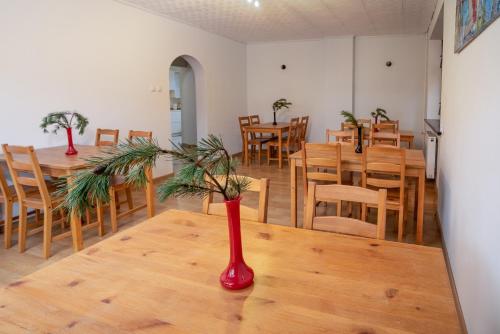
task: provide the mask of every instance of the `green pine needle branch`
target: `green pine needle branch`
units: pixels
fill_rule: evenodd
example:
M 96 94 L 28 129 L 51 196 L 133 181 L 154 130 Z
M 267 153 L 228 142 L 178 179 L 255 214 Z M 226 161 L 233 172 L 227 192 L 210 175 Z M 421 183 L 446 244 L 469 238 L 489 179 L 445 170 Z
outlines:
M 77 129 L 79 134 L 81 135 L 84 133 L 85 129 L 89 123 L 88 119 L 82 115 L 74 111 L 63 111 L 59 112 L 53 112 L 42 118 L 41 127 L 45 133 L 49 133 L 49 128 L 52 127 L 52 131 L 55 135 L 61 128 L 66 129 L 73 127 Z
M 348 123 L 352 124 L 357 127 L 358 126 L 358 122 L 356 118 L 353 113 L 346 111 L 342 111 L 341 114 L 345 119 L 345 122 Z
M 66 196 L 62 206 L 69 211 L 82 216 L 86 209 L 95 206 L 98 202 L 105 204 L 109 202 L 109 188 L 112 178 L 117 175 L 124 175 L 127 183 L 136 187 L 143 187 L 147 181 L 146 170 L 155 166 L 156 162 L 162 157 L 170 158 L 181 162 L 183 166 L 174 176 L 158 187 L 158 198 L 163 201 L 170 197 L 205 197 L 211 193 L 220 193 L 227 200 L 237 199 L 249 186 L 249 180 L 244 177 L 238 177 L 236 173 L 236 163 L 225 148 L 221 138 L 210 134 L 208 137 L 200 140 L 197 146 L 191 147 L 183 146 L 172 143 L 173 148 L 169 150 L 164 149 L 159 146 L 156 140 L 150 141 L 142 139 L 122 142 L 115 148 L 105 151 L 103 155 L 89 159 L 91 168 L 77 174 L 69 185 L 61 182 L 59 193 Z

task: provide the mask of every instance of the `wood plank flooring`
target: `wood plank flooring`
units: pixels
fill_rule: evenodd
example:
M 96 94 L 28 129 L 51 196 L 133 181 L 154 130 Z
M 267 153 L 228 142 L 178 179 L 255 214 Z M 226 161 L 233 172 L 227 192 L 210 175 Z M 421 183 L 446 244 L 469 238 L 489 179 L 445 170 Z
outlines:
M 27 251 L 21 255 L 17 248 L 17 237 L 14 235 L 14 245 L 11 249 L 5 250 L 2 243 L 0 250 L 0 286 L 11 283 L 15 280 L 72 254 L 71 238 L 53 242 L 52 249 L 52 257 L 48 260 L 44 260 L 42 254 L 42 243 L 41 234 L 27 238 Z M 269 224 L 289 225 L 290 217 L 290 175 L 288 166 L 285 162 L 284 168 L 280 170 L 276 165 L 268 166 L 258 166 L 254 164 L 249 167 L 239 166 L 239 173 L 256 178 L 266 177 L 270 179 L 270 194 L 268 220 Z M 436 218 L 436 195 L 434 183 L 429 181 L 426 188 L 426 195 L 424 227 L 424 244 L 430 246 L 441 247 L 441 237 Z M 157 203 L 157 213 L 170 209 L 177 209 L 201 212 L 202 200 L 194 198 L 192 199 L 170 199 L 163 203 Z M 119 231 L 123 231 L 143 221 L 146 217 L 146 209 L 119 221 Z M 409 221 L 406 227 L 405 242 L 413 243 L 415 239 L 415 223 L 413 218 L 412 207 L 409 208 Z M 104 239 L 97 237 L 97 230 L 89 230 L 84 233 L 84 243 L 86 248 Z M 395 222 L 396 214 L 388 214 L 387 240 L 396 240 Z M 249 206 L 256 206 L 257 200 L 257 194 L 244 193 L 243 199 Z M 145 193 L 137 191 L 134 195 L 136 203 L 145 203 Z M 413 199 L 415 183 L 411 183 L 410 188 L 410 203 L 414 203 Z M 108 219 L 106 219 L 106 238 L 112 235 Z M 302 199 L 302 180 L 299 174 L 299 199 Z M 302 222 L 302 209 L 299 204 L 299 222 Z M 54 233 L 59 233 L 59 228 L 54 226 Z

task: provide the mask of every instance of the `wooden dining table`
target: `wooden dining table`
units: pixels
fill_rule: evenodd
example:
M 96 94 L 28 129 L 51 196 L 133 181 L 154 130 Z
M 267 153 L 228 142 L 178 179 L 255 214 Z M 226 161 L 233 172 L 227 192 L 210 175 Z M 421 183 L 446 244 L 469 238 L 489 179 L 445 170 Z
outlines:
M 406 143 L 408 144 L 408 148 L 411 149 L 413 148 L 414 138 L 414 133 L 411 131 L 401 130 L 399 131 L 400 135 L 400 140 L 402 143 Z
M 105 149 L 96 146 L 84 145 L 75 145 L 78 154 L 69 156 L 65 154 L 67 147 L 63 146 L 43 148 L 36 149 L 35 151 L 43 174 L 49 176 L 56 178 L 64 177 L 68 177 L 68 182 L 72 182 L 74 174 L 80 171 L 89 168 L 90 165 L 87 159 L 102 155 Z M 68 234 L 58 236 L 58 238 L 71 235 L 73 239 L 73 247 L 76 252 L 83 249 L 82 225 L 81 220 L 76 214 L 72 214 L 70 222 L 71 230 Z M 151 171 L 147 171 L 148 179 L 146 187 L 146 197 L 148 217 L 154 216 L 155 209 L 154 206 L 154 186 Z M 97 223 L 95 222 L 90 224 L 85 225 L 85 229 L 96 227 Z M 4 155 L 0 155 L 0 163 L 5 161 Z M 19 157 L 19 160 L 27 159 L 27 157 Z
M 243 250 L 246 262 L 255 272 L 254 285 L 238 292 L 226 290 L 220 286 L 219 275 L 227 264 L 229 256 L 227 218 L 171 209 L 71 256 L 22 278 L 0 289 L 0 333 L 281 333 L 434 333 L 460 333 L 461 329 L 442 251 L 438 248 L 362 238 L 253 222 L 242 221 Z
M 416 239 L 417 243 L 421 244 L 423 240 L 424 207 L 425 201 L 425 160 L 422 150 L 406 149 L 406 177 L 418 179 L 418 184 L 416 188 L 417 209 Z M 289 159 L 291 184 L 290 190 L 291 194 L 291 226 L 297 227 L 297 167 L 302 167 L 302 152 L 298 151 L 290 155 Z M 345 171 L 361 173 L 362 169 L 361 163 L 362 158 L 361 154 L 355 153 L 354 149 L 354 145 L 342 145 L 341 157 L 342 163 L 342 170 Z
M 278 160 L 279 168 L 282 168 L 282 143 L 283 135 L 288 132 L 290 127 L 289 123 L 283 122 L 279 122 L 275 125 L 271 122 L 269 123 L 264 123 L 251 125 L 243 127 L 244 135 L 244 157 L 245 165 L 248 166 L 249 164 L 248 141 L 248 136 L 251 134 L 255 134 L 262 133 L 271 134 L 277 137 L 278 143 Z

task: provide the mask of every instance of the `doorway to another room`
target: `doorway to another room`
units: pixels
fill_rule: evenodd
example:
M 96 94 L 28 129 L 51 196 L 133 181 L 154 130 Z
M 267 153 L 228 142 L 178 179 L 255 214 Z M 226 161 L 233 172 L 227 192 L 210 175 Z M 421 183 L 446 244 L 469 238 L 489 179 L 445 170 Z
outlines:
M 170 86 L 170 104 L 171 126 L 171 133 L 172 141 L 178 145 L 196 145 L 197 139 L 196 99 L 195 75 L 193 69 L 185 58 L 181 56 L 176 58 L 171 65 L 169 74 Z

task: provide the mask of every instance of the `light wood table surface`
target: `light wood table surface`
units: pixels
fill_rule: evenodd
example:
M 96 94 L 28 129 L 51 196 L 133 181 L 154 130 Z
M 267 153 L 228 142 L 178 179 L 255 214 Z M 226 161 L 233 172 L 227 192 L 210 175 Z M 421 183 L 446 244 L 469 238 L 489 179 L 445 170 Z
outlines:
M 417 199 L 417 222 L 416 241 L 421 244 L 423 239 L 424 206 L 425 202 L 425 160 L 422 150 L 407 149 L 406 154 L 406 177 L 418 178 L 418 184 L 416 197 Z M 302 167 L 302 152 L 299 151 L 292 154 L 289 160 L 290 164 L 291 190 L 291 226 L 297 227 L 297 167 Z M 362 169 L 362 154 L 355 153 L 353 145 L 342 145 L 342 150 L 341 154 L 342 162 L 342 170 L 361 173 Z
M 400 133 L 400 141 L 408 143 L 408 148 L 411 149 L 413 148 L 414 136 L 413 132 L 411 131 L 401 130 Z
M 374 240 L 266 224 L 241 222 L 245 259 L 255 272 L 255 282 L 252 287 L 239 291 L 227 291 L 219 286 L 219 274 L 227 265 L 229 254 L 226 218 L 171 209 L 95 245 L 12 283 L 0 290 L 0 332 L 5 333 L 285 333 L 447 333 L 460 333 L 460 326 L 443 256 L 441 249 L 408 244 Z
M 103 154 L 103 149 L 97 146 L 81 145 L 75 145 L 76 150 L 78 151 L 78 155 L 69 156 L 65 155 L 67 147 L 63 146 L 36 149 L 36 154 L 43 173 L 45 175 L 57 178 L 65 176 L 70 176 L 81 170 L 89 167 L 89 163 L 85 160 Z M 75 251 L 83 250 L 83 243 L 81 219 L 75 215 L 71 215 L 71 234 L 73 238 L 73 247 Z M 154 186 L 151 171 L 148 171 L 148 180 L 146 188 L 147 198 L 147 205 L 148 217 L 154 216 Z M 86 225 L 86 228 L 91 228 L 97 225 L 97 223 Z M 0 154 L 0 162 L 5 161 L 5 157 Z M 71 176 L 67 182 L 72 182 Z
M 283 134 L 289 132 L 289 123 L 282 122 L 278 122 L 277 125 L 273 125 L 271 121 L 270 123 L 263 123 L 244 127 L 244 136 L 245 140 L 244 145 L 244 160 L 247 167 L 249 165 L 248 142 L 248 135 L 251 133 L 257 134 L 258 133 L 269 133 L 277 136 L 278 142 L 278 150 L 279 168 L 282 168 L 283 161 L 282 160 L 282 142 Z

